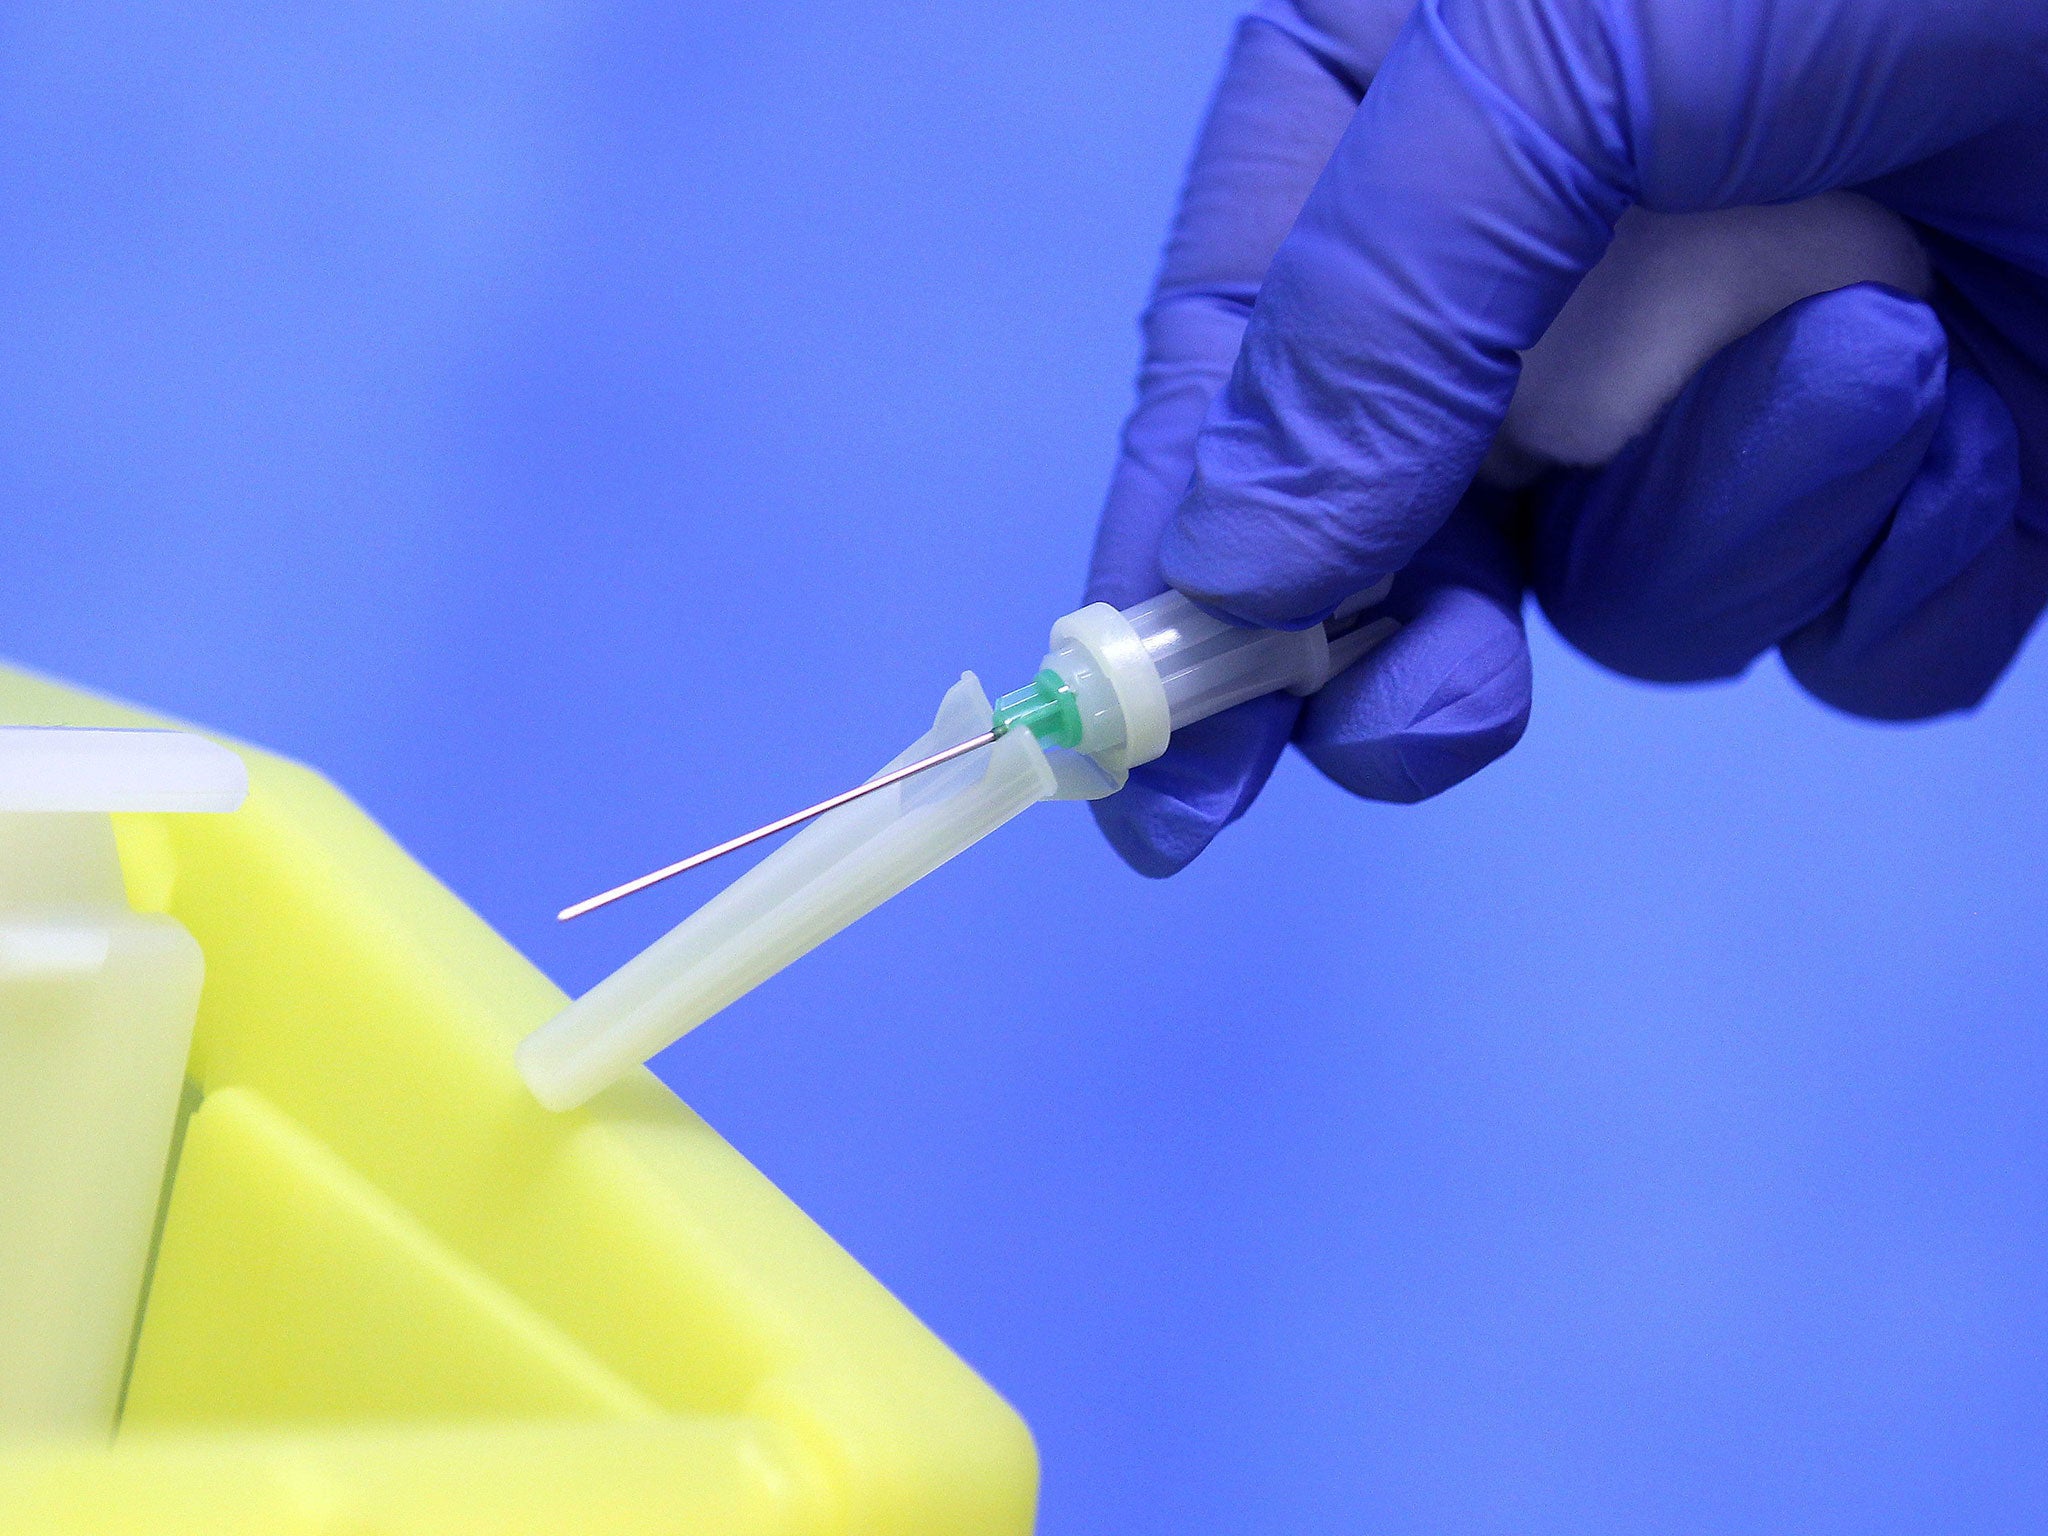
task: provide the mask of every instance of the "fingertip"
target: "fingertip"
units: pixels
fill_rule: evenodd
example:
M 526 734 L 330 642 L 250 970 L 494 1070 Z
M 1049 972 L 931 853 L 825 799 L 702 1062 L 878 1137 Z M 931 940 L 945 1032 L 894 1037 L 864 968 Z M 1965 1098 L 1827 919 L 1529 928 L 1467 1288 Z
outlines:
M 1098 825 L 1116 852 L 1135 872 L 1153 879 L 1176 874 L 1209 846 L 1220 831 L 1244 813 L 1267 781 L 1300 713 L 1301 701 L 1281 693 L 1257 699 L 1176 732 L 1167 754 L 1134 770 L 1122 791 L 1090 803 Z
M 1946 411 L 1918 475 L 1899 502 L 1885 534 L 1839 602 L 1824 615 L 1785 639 L 1779 650 L 1789 672 L 1812 696 L 1848 713 L 1879 720 L 1908 721 L 1974 709 L 2016 654 L 2048 593 L 2048 564 L 2039 541 L 2026 535 L 2015 522 L 2023 498 L 2018 428 L 2007 405 L 1979 374 L 1959 367 L 1950 376 Z
M 1179 872 L 1207 847 L 1223 825 L 1191 806 L 1134 781 L 1117 793 L 1089 804 L 1098 826 L 1116 854 L 1138 875 L 1161 880 Z
M 1530 715 L 1533 674 L 1520 619 L 1488 598 L 1463 588 L 1447 587 L 1428 594 L 1409 625 L 1363 662 L 1331 683 L 1312 703 L 1297 738 L 1305 754 L 1325 774 L 1356 795 L 1387 802 L 1412 803 L 1444 792 L 1509 751 L 1521 739 Z
M 1774 353 L 1784 387 L 1777 397 L 1785 414 L 1797 413 L 1807 454 L 1815 461 L 1836 466 L 1871 464 L 1894 449 L 1900 439 L 1940 413 L 1944 396 L 1949 346 L 1939 318 L 1926 303 L 1900 291 L 1868 282 L 1818 295 L 1784 311 L 1783 338 Z

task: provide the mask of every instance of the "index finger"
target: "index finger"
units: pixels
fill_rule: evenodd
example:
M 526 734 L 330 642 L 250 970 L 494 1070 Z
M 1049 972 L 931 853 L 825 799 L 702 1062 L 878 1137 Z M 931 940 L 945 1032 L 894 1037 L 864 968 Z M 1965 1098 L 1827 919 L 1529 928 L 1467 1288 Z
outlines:
M 1158 560 L 1159 541 L 1190 482 L 1196 438 L 1211 401 L 1229 374 L 1266 271 L 1354 112 L 1363 83 L 1352 72 L 1360 57 L 1357 45 L 1335 52 L 1337 40 L 1290 4 L 1274 3 L 1240 22 L 1190 166 L 1143 323 L 1144 349 L 1137 404 L 1124 429 L 1120 457 L 1098 533 L 1087 598 L 1126 607 L 1165 588 Z

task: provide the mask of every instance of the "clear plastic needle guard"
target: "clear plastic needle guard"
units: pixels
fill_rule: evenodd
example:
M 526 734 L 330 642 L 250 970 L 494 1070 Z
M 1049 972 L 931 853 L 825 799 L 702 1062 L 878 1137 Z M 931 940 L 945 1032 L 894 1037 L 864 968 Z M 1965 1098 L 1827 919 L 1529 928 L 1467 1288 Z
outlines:
M 930 731 L 864 784 L 563 910 L 567 919 L 805 822 L 802 832 L 521 1043 L 520 1072 L 543 1104 L 565 1110 L 582 1102 L 841 929 L 1040 800 L 1098 798 L 1122 788 L 1130 769 L 1163 754 L 1174 730 L 1268 692 L 1311 693 L 1397 629 L 1396 621 L 1370 613 L 1390 585 L 1384 582 L 1342 606 L 1325 623 L 1297 631 L 1245 629 L 1217 620 L 1174 591 L 1122 611 L 1097 603 L 1054 624 L 1050 648 L 1033 682 L 990 703 L 971 673 L 948 692 Z

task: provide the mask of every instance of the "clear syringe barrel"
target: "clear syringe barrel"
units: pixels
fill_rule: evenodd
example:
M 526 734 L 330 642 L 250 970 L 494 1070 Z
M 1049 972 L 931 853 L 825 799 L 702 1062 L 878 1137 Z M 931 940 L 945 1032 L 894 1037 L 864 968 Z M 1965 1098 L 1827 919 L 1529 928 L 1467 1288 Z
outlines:
M 1119 611 L 1096 603 L 1056 622 L 1043 666 L 1072 694 L 1081 722 L 1079 747 L 1114 773 L 1159 757 L 1172 732 L 1248 700 L 1273 692 L 1313 693 L 1397 626 L 1391 619 L 1373 620 L 1368 610 L 1387 594 L 1388 581 L 1348 601 L 1326 623 L 1295 631 L 1247 628 L 1214 617 L 1174 590 Z
M 1310 691 L 1324 680 L 1329 645 L 1320 625 L 1298 631 L 1248 629 L 1213 617 L 1174 590 L 1122 611 L 1143 643 L 1165 693 L 1171 729 L 1176 730 L 1255 697 L 1284 689 Z

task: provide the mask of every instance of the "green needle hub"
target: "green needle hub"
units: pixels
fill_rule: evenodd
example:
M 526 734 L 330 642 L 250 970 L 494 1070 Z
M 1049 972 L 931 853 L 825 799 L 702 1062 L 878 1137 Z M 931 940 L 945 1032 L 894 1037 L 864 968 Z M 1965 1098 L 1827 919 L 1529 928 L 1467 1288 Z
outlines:
M 1048 745 L 1077 749 L 1081 743 L 1083 726 L 1074 692 L 1056 672 L 1042 669 L 1030 685 L 999 697 L 994 706 L 992 728 L 1000 734 L 1021 726 Z

